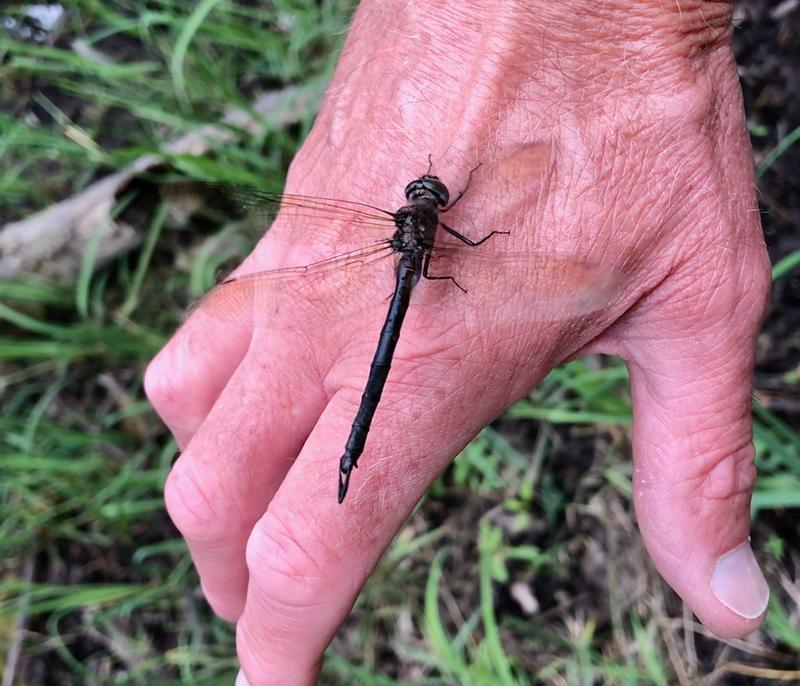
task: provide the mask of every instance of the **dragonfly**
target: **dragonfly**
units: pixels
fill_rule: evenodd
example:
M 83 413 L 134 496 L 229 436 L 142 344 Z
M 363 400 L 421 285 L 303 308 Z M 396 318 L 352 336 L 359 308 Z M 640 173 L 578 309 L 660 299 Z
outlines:
M 372 243 L 300 266 L 237 274 L 221 281 L 202 298 L 197 308 L 220 320 L 272 322 L 281 319 L 278 312 L 285 310 L 302 289 L 313 282 L 325 290 L 319 279 L 335 280 L 336 302 L 318 305 L 317 314 L 324 308 L 343 312 L 343 302 L 363 289 L 374 264 L 392 265 L 394 285 L 358 409 L 339 461 L 337 499 L 342 504 L 348 492 L 351 476 L 365 450 L 368 436 L 386 384 L 414 290 L 420 280 L 448 282 L 465 296 L 469 290 L 451 273 L 432 273 L 439 255 L 459 260 L 463 251 L 470 251 L 463 259 L 474 261 L 474 271 L 484 283 L 488 274 L 508 283 L 509 275 L 529 273 L 529 265 L 534 265 L 539 275 L 540 306 L 533 313 L 542 319 L 558 319 L 597 310 L 610 301 L 619 284 L 615 271 L 571 257 L 529 253 L 478 257 L 471 252 L 491 239 L 511 235 L 507 230 L 492 230 L 477 239 L 470 238 L 442 219 L 464 196 L 479 165 L 472 169 L 463 188 L 452 199 L 447 185 L 432 172 L 430 157 L 427 172 L 407 183 L 404 192 L 406 203 L 393 212 L 365 202 L 284 193 L 277 194 L 216 184 L 191 182 L 167 184 L 167 198 L 198 195 L 218 198 L 214 202 L 255 214 L 288 217 L 290 223 L 345 224 L 358 234 L 381 233 Z M 461 248 L 437 241 L 439 231 L 455 240 Z M 515 292 L 523 285 L 510 285 Z M 503 274 L 495 273 L 501 264 Z

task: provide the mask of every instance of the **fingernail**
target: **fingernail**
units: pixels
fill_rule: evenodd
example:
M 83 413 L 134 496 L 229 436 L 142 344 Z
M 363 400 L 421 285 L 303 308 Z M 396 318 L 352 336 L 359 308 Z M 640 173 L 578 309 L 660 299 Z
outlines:
M 766 608 L 769 600 L 769 589 L 748 541 L 722 555 L 717 561 L 712 574 L 711 583 L 712 591 L 718 600 L 737 615 L 749 619 L 753 619 L 760 616 Z
M 249 682 L 243 672 L 240 670 L 237 675 L 235 682 L 235 686 L 249 686 Z

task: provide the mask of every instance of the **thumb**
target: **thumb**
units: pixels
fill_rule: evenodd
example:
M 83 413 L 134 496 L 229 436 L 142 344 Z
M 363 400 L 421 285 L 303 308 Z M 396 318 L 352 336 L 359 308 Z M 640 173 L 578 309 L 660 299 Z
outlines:
M 769 590 L 749 543 L 749 504 L 755 477 L 751 416 L 751 398 L 754 339 L 760 315 L 753 306 L 751 317 L 741 317 L 740 307 L 737 320 L 724 316 L 709 325 L 707 309 L 704 321 L 680 331 L 659 331 L 659 335 L 636 340 L 635 353 L 628 361 L 633 397 L 634 503 L 643 539 L 660 573 L 711 631 L 722 637 L 742 636 L 754 630 L 762 621 L 769 598 Z

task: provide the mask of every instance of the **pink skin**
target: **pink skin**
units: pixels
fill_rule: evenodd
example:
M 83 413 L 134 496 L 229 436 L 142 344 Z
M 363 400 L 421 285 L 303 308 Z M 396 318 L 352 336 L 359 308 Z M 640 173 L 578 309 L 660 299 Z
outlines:
M 748 506 L 754 475 L 749 408 L 754 345 L 769 289 L 768 263 L 760 233 L 749 147 L 728 32 L 729 4 L 696 0 L 605 3 L 588 2 L 471 2 L 436 4 L 365 0 L 358 12 L 318 122 L 292 166 L 287 191 L 367 200 L 392 208 L 401 205 L 404 183 L 424 172 L 431 151 L 437 172 L 455 193 L 478 160 L 485 165 L 449 222 L 475 239 L 491 228 L 510 229 L 509 246 L 560 252 L 615 266 L 623 276 L 602 310 L 558 321 L 520 317 L 542 285 L 511 274 L 501 300 L 471 303 L 469 316 L 445 316 L 461 295 L 443 282 L 422 282 L 413 296 L 432 305 L 409 315 L 370 438 L 344 505 L 336 505 L 337 464 L 368 372 L 389 289 L 382 280 L 349 315 L 337 325 L 319 305 L 331 296 L 314 288 L 300 296 L 300 314 L 282 334 L 264 326 L 221 322 L 200 311 L 194 314 L 153 361 L 146 375 L 146 392 L 184 451 L 165 486 L 168 511 L 188 542 L 207 598 L 218 615 L 237 623 L 237 648 L 244 675 L 251 685 L 314 683 L 323 652 L 388 543 L 435 476 L 482 426 L 534 386 L 554 364 L 579 353 L 604 352 L 624 357 L 630 369 L 634 401 L 635 506 L 644 541 L 660 572 L 712 632 L 725 637 L 744 636 L 763 620 L 738 615 L 714 597 L 710 580 L 717 558 L 748 540 Z M 337 250 L 296 221 L 283 219 L 246 261 L 242 273 L 309 261 Z M 338 227 L 352 248 L 357 227 Z

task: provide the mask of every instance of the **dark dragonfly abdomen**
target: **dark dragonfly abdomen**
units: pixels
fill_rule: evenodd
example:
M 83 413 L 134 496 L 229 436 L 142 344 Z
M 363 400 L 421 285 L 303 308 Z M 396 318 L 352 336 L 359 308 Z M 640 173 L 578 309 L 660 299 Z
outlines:
M 388 376 L 401 329 L 410 301 L 411 293 L 420 276 L 423 257 L 422 253 L 409 253 L 403 255 L 398 263 L 395 289 L 380 336 L 378 345 L 370 367 L 369 375 L 356 416 L 353 422 L 344 453 L 340 459 L 340 469 L 338 493 L 338 502 L 342 504 L 347 492 L 351 472 L 364 450 L 368 433 Z

